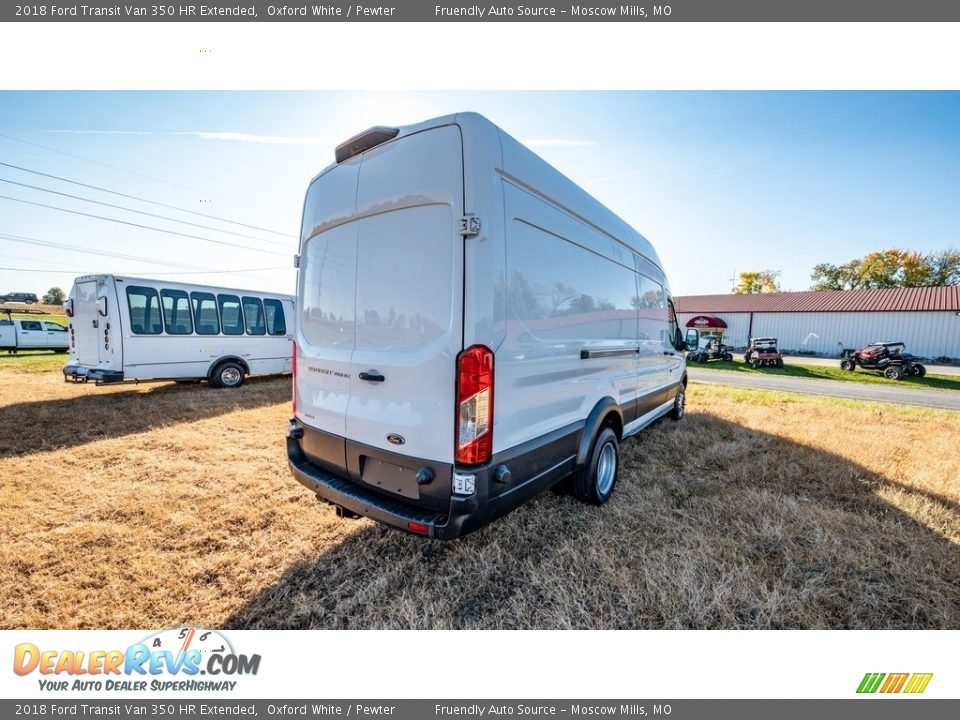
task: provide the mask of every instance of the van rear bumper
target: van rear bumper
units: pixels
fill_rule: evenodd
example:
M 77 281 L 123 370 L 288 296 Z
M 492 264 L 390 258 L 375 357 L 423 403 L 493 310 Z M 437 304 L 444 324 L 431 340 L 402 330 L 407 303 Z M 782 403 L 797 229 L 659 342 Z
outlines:
M 449 513 L 445 513 L 418 507 L 391 498 L 332 473 L 314 464 L 304 453 L 297 438 L 288 433 L 287 440 L 288 461 L 291 471 L 296 479 L 322 499 L 357 514 L 412 534 L 445 540 L 454 539 L 487 523 L 486 513 L 481 511 L 480 504 L 476 496 L 464 498 L 451 497 Z M 411 530 L 410 523 L 426 527 L 426 532 Z

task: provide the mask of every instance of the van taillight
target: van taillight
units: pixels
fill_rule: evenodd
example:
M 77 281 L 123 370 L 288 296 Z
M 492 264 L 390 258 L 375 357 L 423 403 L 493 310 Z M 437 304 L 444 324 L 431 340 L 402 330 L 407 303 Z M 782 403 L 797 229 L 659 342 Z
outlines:
M 475 345 L 460 353 L 457 360 L 457 408 L 458 412 L 456 458 L 458 464 L 474 465 L 488 462 L 492 454 L 493 425 L 494 359 L 493 352 L 485 346 Z
M 296 395 L 297 397 L 297 386 L 296 382 L 297 378 L 297 345 L 295 340 L 292 343 L 292 413 L 295 418 L 297 409 Z

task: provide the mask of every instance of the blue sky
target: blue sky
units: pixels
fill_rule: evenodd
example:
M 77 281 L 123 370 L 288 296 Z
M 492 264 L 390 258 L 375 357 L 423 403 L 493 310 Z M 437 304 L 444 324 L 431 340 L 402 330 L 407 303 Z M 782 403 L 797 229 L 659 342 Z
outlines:
M 0 198 L 0 267 L 22 270 L 0 270 L 0 291 L 42 292 L 56 284 L 68 290 L 74 273 L 107 272 L 153 276 L 163 273 L 184 281 L 293 292 L 293 262 L 303 194 L 309 179 L 332 161 L 334 145 L 368 126 L 405 124 L 460 110 L 480 111 L 555 165 L 655 242 L 676 295 L 729 292 L 735 270 L 779 269 L 783 289 L 806 290 L 816 262 L 840 263 L 873 250 L 896 246 L 926 252 L 960 244 L 960 92 L 430 92 L 426 93 L 130 92 L 1 92 L 0 99 L 0 162 L 174 206 L 160 207 L 0 165 L 0 186 L 0 195 L 212 239 L 215 243 L 110 222 Z M 110 208 L 26 187 L 22 183 L 122 206 Z M 209 226 L 201 228 L 131 213 L 127 207 Z M 186 214 L 181 209 L 217 216 L 233 223 Z M 76 249 L 23 242 L 23 238 Z

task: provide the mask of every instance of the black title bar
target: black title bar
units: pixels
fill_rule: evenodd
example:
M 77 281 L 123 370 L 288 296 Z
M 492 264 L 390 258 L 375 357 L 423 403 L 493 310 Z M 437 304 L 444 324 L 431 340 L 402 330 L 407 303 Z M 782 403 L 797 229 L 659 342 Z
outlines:
M 574 2 L 551 0 L 532 0 L 528 2 L 450 2 L 431 0 L 403 0 L 395 3 L 365 2 L 316 2 L 269 3 L 258 0 L 215 0 L 211 2 L 119 3 L 88 0 L 81 2 L 3 3 L 0 7 L 0 22 L 204 22 L 432 22 L 828 22 L 941 22 L 960 21 L 960 3 L 938 0 L 810 0 L 671 0 L 667 2 L 623 4 L 593 0 Z

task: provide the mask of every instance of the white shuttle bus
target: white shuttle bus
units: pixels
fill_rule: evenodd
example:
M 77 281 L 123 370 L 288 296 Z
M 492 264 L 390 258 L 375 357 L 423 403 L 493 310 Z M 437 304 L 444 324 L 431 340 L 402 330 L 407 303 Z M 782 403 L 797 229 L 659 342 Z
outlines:
M 246 376 L 291 372 L 294 319 L 294 297 L 286 295 L 105 274 L 76 277 L 64 308 L 70 320 L 70 358 L 63 370 L 65 379 L 100 384 L 137 380 L 171 379 L 183 382 L 205 380 L 214 388 L 238 388 Z
M 664 270 L 651 243 L 577 185 L 485 118 L 468 112 L 405 127 L 374 127 L 337 147 L 335 161 L 312 181 L 306 193 L 299 256 L 293 414 L 287 437 L 288 460 L 295 478 L 347 517 L 362 515 L 411 533 L 442 539 L 459 537 L 514 509 L 535 494 L 560 483 L 585 503 L 604 504 L 617 484 L 621 442 L 664 415 L 683 418 L 687 379 L 682 338 Z

